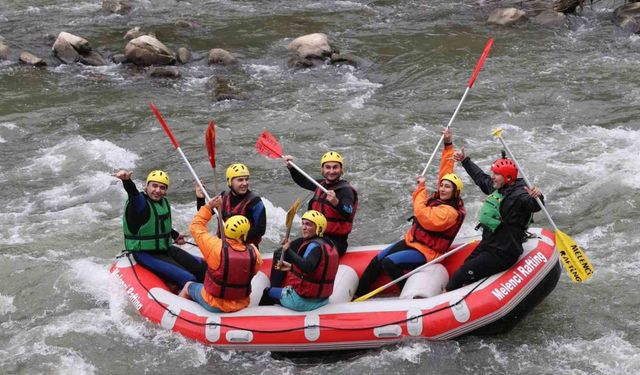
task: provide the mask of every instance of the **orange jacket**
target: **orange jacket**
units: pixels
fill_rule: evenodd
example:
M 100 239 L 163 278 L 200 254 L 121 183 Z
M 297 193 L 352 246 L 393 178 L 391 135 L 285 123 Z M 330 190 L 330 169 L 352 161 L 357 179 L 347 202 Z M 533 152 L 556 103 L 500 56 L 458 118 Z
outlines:
M 206 205 L 201 207 L 194 217 L 190 226 L 190 231 L 195 241 L 203 255 L 204 259 L 209 267 L 214 270 L 218 268 L 221 262 L 222 240 L 216 236 L 209 234 L 207 225 L 213 215 L 211 209 Z M 237 311 L 249 305 L 249 297 L 233 300 L 216 298 L 208 294 L 203 287 L 202 292 L 202 297 L 211 306 L 216 307 L 225 312 Z M 234 250 L 241 251 L 246 251 L 245 244 L 240 241 L 232 239 L 227 239 L 227 241 Z M 255 272 L 259 269 L 262 263 L 262 259 L 259 252 L 256 250 L 256 264 L 254 268 Z
M 421 183 L 412 194 L 413 202 L 413 213 L 415 218 L 422 227 L 428 230 L 435 231 L 444 231 L 456 224 L 458 213 L 456 209 L 451 206 L 446 204 L 430 207 L 426 206 L 427 199 L 429 194 L 424 183 Z M 454 172 L 454 164 L 453 155 L 455 151 L 453 145 L 446 145 L 443 150 L 438 178 L 438 185 L 443 175 Z M 405 235 L 405 241 L 407 245 L 419 251 L 430 261 L 441 254 L 428 247 L 420 242 L 414 240 L 411 229 L 409 229 Z

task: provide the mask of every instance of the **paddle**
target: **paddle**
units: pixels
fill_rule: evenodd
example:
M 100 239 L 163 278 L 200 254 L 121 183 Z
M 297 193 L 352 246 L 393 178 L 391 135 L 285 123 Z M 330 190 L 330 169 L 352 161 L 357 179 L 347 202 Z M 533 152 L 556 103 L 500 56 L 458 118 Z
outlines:
M 282 147 L 279 143 L 275 137 L 265 130 L 262 133 L 258 139 L 255 146 L 257 152 L 269 158 L 275 159 L 280 158 L 284 159 L 284 156 L 282 154 Z M 328 190 L 307 174 L 294 163 L 292 161 L 288 161 L 288 164 L 295 168 L 299 172 L 306 178 L 313 183 L 326 194 Z
M 593 275 L 594 269 L 586 255 L 570 236 L 559 230 L 549 213 L 539 198 L 535 198 L 537 202 L 553 227 L 555 232 L 557 246 L 563 266 L 573 281 L 577 283 L 586 281 Z M 499 139 L 503 146 L 509 154 L 523 178 L 527 186 L 531 189 L 532 185 L 518 162 L 502 137 L 502 128 L 497 128 L 492 131 L 493 136 Z
M 360 302 L 365 301 L 390 287 L 420 271 L 426 267 L 433 264 L 437 263 L 462 249 L 471 244 L 479 240 L 472 240 L 456 247 L 429 262 L 422 265 L 409 272 L 398 278 L 364 295 L 357 298 L 352 302 Z
M 480 58 L 477 63 L 473 73 L 469 81 L 466 89 L 458 105 L 453 114 L 446 127 L 448 129 L 451 125 L 458 113 L 469 91 L 475 82 L 476 78 L 479 73 L 490 50 L 494 40 L 492 37 L 487 42 L 485 46 L 484 50 Z M 423 177 L 426 173 L 428 168 L 432 162 L 443 140 L 444 136 L 443 134 L 439 140 L 435 148 L 424 169 L 421 174 Z
M 290 234 L 293 222 L 295 215 L 299 208 L 301 204 L 300 198 L 296 198 L 295 202 L 293 203 L 291 207 L 287 212 L 285 224 L 286 224 L 286 231 L 285 236 L 282 242 L 283 245 L 288 241 Z M 281 253 L 279 261 L 282 262 L 284 257 L 284 249 Z
M 206 147 L 210 164 L 213 170 L 214 178 L 214 195 L 216 195 L 219 190 L 218 190 L 216 174 L 216 166 L 215 145 L 216 141 L 215 124 L 213 119 L 211 119 L 205 132 L 205 147 Z
M 179 153 L 183 159 L 195 180 L 198 185 L 204 194 L 207 202 L 211 200 L 207 192 L 204 188 L 201 182 L 196 173 L 189 162 L 187 158 L 181 149 L 178 142 L 172 133 L 169 127 L 160 113 L 156 106 L 150 101 L 150 107 L 170 139 L 174 147 Z M 224 235 L 222 219 L 217 210 L 214 207 L 213 211 L 218 219 L 218 223 L 221 230 L 219 232 L 222 239 Z

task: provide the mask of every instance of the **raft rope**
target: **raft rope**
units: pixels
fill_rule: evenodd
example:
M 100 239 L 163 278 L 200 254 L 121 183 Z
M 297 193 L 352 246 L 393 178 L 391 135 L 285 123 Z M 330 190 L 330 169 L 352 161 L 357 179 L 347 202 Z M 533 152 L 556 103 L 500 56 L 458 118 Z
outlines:
M 328 329 L 342 331 L 355 331 L 370 330 L 396 324 L 402 324 L 415 319 L 424 317 L 456 306 L 462 302 L 488 279 L 488 276 L 482 280 L 473 288 L 456 302 L 451 305 L 442 307 L 413 317 L 390 322 L 383 324 L 358 327 L 337 327 L 328 325 L 318 324 L 284 329 L 266 330 L 241 327 L 229 324 L 212 322 L 208 323 L 204 323 L 192 320 L 179 315 L 171 310 L 156 298 L 142 282 L 139 277 L 131 259 L 131 255 L 129 251 L 124 251 L 116 257 L 117 259 L 126 256 L 131 266 L 135 277 L 138 282 L 153 300 L 161 307 L 171 315 L 188 323 L 198 326 L 217 326 L 232 329 L 249 331 L 255 333 L 267 333 L 267 334 L 292 332 L 304 330 L 310 328 Z

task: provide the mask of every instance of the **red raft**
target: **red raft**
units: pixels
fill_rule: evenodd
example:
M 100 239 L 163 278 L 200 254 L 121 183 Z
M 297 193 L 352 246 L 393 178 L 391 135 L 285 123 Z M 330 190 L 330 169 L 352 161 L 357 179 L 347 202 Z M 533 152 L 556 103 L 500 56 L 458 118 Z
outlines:
M 296 312 L 280 306 L 257 306 L 264 288 L 269 286 L 269 274 L 271 266 L 271 254 L 266 255 L 261 270 L 252 281 L 251 305 L 236 313 L 210 313 L 196 303 L 173 294 L 162 280 L 138 264 L 129 254 L 118 258 L 110 271 L 122 284 L 130 300 L 141 315 L 152 321 L 192 339 L 222 349 L 286 352 L 359 349 L 377 347 L 409 339 L 446 340 L 467 334 L 487 335 L 507 332 L 553 290 L 560 276 L 560 269 L 554 234 L 546 229 L 530 228 L 533 238 L 524 242 L 524 252 L 517 263 L 508 270 L 447 293 L 440 293 L 450 274 L 460 266 L 465 258 L 477 246 L 477 242 L 472 243 L 443 260 L 441 265 L 431 265 L 411 276 L 402 291 L 389 289 L 387 294 L 361 302 L 350 302 L 357 287 L 358 279 L 373 256 L 383 249 L 385 245 L 353 247 L 343 256 L 329 304 L 310 312 Z M 374 287 L 390 281 L 381 278 Z

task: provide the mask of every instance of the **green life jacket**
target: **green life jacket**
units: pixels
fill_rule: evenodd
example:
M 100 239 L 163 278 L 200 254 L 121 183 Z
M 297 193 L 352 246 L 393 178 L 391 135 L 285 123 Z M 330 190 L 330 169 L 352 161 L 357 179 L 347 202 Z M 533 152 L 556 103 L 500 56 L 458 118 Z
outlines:
M 479 217 L 479 221 L 481 226 L 493 232 L 495 231 L 502 222 L 500 211 L 500 205 L 504 196 L 496 190 L 484 200 L 483 204 L 480 210 Z
M 125 243 L 125 249 L 131 251 L 168 250 L 171 245 L 171 234 L 172 226 L 170 205 L 168 200 L 164 198 L 159 202 L 151 201 L 145 194 L 145 198 L 150 208 L 150 215 L 148 221 L 141 226 L 137 233 L 132 233 L 129 229 L 126 217 L 126 208 L 129 204 L 128 199 L 125 205 L 125 213 L 123 216 L 123 228 Z

